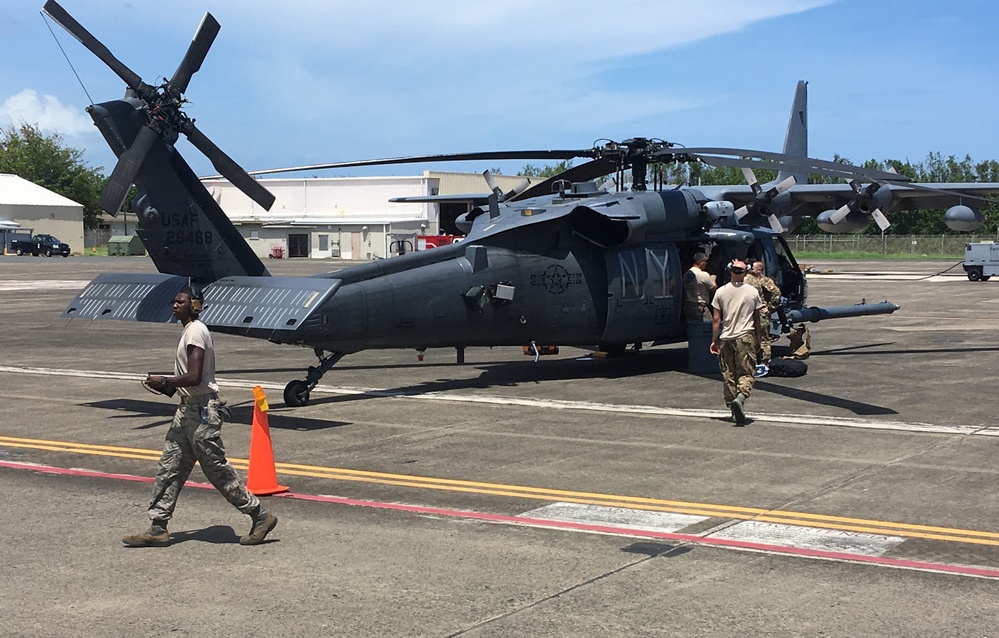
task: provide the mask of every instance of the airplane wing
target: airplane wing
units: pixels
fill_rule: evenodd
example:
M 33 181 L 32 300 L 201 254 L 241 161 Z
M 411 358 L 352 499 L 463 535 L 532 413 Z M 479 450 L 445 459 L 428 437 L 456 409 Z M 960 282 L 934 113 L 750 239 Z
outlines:
M 976 199 L 991 195 L 999 195 L 999 183 L 913 183 L 912 185 L 894 184 L 884 184 L 877 192 L 891 194 L 891 203 L 886 210 L 925 210 L 942 209 L 961 204 L 978 207 L 986 203 Z M 796 216 L 815 216 L 827 210 L 839 208 L 856 197 L 856 192 L 848 183 L 838 184 L 802 184 L 791 187 L 785 194 L 791 202 L 781 214 Z M 737 208 L 753 200 L 754 194 L 750 187 L 742 185 L 689 187 L 702 193 L 708 200 L 729 201 Z

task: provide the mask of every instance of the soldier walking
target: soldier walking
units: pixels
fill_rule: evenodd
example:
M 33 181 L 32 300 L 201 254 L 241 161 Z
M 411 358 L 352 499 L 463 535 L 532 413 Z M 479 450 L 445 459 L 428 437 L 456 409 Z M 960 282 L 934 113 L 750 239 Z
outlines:
M 277 523 L 277 517 L 263 509 L 257 497 L 249 492 L 227 460 L 221 435 L 222 417 L 230 412 L 218 398 L 218 386 L 215 379 L 215 357 L 212 338 L 207 326 L 197 318 L 202 306 L 202 298 L 191 287 L 184 287 L 172 301 L 173 314 L 184 327 L 176 355 L 174 376 L 147 376 L 144 384 L 149 388 L 172 396 L 174 388 L 180 396 L 180 403 L 165 438 L 164 449 L 158 464 L 153 497 L 148 511 L 152 524 L 148 531 L 123 537 L 122 542 L 129 547 L 164 547 L 170 542 L 167 526 L 175 508 L 178 497 L 196 462 L 216 489 L 235 507 L 252 518 L 251 531 L 240 538 L 240 545 L 255 545 L 261 543 Z
M 732 260 L 727 267 L 731 281 L 718 289 L 712 302 L 713 312 L 711 353 L 718 355 L 723 379 L 723 394 L 726 405 L 731 411 L 737 426 L 744 426 L 747 422 L 744 406 L 751 394 L 754 383 L 754 368 L 760 344 L 759 332 L 760 320 L 760 311 L 764 304 L 755 287 L 745 284 L 746 264 L 740 260 Z

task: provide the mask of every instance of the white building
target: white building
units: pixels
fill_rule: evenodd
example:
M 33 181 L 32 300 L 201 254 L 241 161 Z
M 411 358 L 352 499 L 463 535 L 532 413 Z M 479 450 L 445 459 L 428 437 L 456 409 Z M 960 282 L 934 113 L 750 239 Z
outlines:
M 402 247 L 408 252 L 414 249 L 416 235 L 453 232 L 453 219 L 468 208 L 466 204 L 408 203 L 393 203 L 388 200 L 397 197 L 448 194 L 488 193 L 488 187 L 480 174 L 426 172 L 419 176 L 378 177 L 294 178 L 264 179 L 259 181 L 277 198 L 268 212 L 224 179 L 203 179 L 203 183 L 259 257 L 265 258 L 269 256 L 356 259 L 383 258 L 398 253 Z M 509 190 L 525 178 L 497 175 L 496 180 L 501 188 Z
M 25 234 L 50 234 L 70 245 L 72 253 L 82 253 L 84 249 L 84 231 L 83 216 L 84 206 L 34 183 L 15 175 L 7 174 L 0 174 L 0 238 L 6 247 L 12 238 L 23 238 Z

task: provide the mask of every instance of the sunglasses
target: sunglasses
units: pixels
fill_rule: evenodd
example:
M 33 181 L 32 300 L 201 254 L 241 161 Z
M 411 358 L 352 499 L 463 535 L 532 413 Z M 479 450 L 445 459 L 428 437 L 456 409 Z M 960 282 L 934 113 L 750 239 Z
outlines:
M 747 271 L 746 270 L 745 268 L 737 267 L 730 267 L 730 272 L 734 274 L 743 274 Z

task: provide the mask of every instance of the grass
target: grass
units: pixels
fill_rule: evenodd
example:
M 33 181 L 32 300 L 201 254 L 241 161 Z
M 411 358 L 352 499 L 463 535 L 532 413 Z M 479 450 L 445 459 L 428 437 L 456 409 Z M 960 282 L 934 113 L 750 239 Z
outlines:
M 889 253 L 854 251 L 825 252 L 821 251 L 794 251 L 794 257 L 799 262 L 806 260 L 847 260 L 900 261 L 904 260 L 931 261 L 948 261 L 957 262 L 963 260 L 964 254 L 934 254 L 912 253 Z

